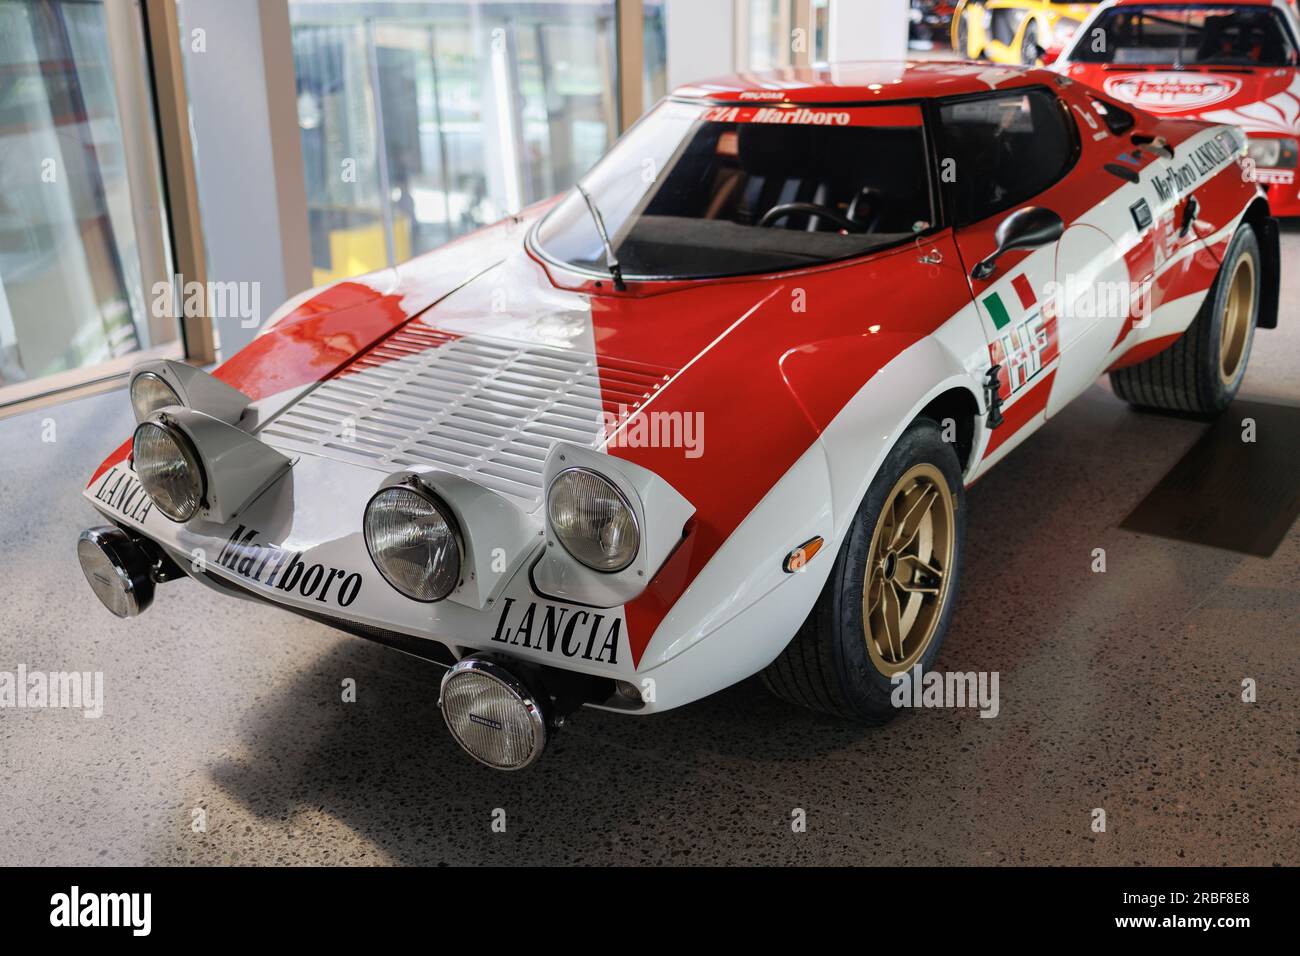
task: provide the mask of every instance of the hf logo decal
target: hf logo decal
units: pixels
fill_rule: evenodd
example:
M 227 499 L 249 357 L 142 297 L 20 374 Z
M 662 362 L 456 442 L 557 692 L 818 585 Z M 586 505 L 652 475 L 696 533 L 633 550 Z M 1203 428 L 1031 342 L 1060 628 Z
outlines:
M 997 332 L 990 344 L 990 364 L 999 366 L 999 396 L 1005 401 L 1028 385 L 1043 369 L 1059 356 L 1057 324 L 1054 304 L 1049 300 L 1042 308 L 1027 276 L 1021 273 L 1011 282 L 1020 306 L 1014 317 L 999 293 L 992 293 L 982 300 Z

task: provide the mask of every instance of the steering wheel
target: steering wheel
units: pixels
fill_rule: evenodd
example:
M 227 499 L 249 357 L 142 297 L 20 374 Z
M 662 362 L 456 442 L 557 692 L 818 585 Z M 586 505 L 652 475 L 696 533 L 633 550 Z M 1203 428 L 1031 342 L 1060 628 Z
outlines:
M 820 204 L 805 202 L 790 202 L 776 205 L 769 209 L 760 219 L 757 224 L 758 227 L 769 227 L 778 220 L 793 214 L 808 214 L 829 220 L 848 232 L 859 232 L 863 230 L 863 224 L 854 221 L 837 210 Z

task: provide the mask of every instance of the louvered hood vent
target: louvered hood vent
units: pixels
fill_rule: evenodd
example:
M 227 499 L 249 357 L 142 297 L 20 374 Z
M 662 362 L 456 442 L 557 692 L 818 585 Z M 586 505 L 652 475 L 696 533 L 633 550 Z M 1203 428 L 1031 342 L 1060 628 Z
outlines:
M 409 324 L 294 403 L 263 427 L 258 437 L 277 448 L 390 471 L 427 464 L 460 475 L 516 500 L 529 512 L 541 505 L 543 465 L 550 449 L 558 440 L 595 448 L 603 441 L 602 409 L 617 414 L 621 405 L 631 413 L 665 383 L 671 372 L 625 362 L 601 360 L 599 369 L 594 355 L 479 336 L 458 337 L 432 329 L 417 321 Z

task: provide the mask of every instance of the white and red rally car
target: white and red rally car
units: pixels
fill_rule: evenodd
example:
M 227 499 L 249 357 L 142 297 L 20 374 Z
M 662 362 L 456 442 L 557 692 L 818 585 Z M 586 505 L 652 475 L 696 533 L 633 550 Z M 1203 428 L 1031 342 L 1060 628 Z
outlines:
M 678 707 L 762 671 L 776 694 L 799 704 L 871 723 L 890 717 L 893 679 L 934 662 L 959 587 L 966 487 L 1109 369 L 1121 397 L 1154 408 L 1214 414 L 1236 393 L 1257 327 L 1277 324 L 1278 232 L 1266 201 L 1243 175 L 1246 140 L 1235 128 L 1156 118 L 1047 71 L 936 63 L 849 65 L 727 78 L 681 89 L 653 110 L 567 195 L 394 269 L 315 291 L 283 306 L 256 340 L 211 374 L 173 362 L 145 362 L 129 387 L 139 427 L 91 478 L 85 497 L 112 524 L 83 533 L 78 549 L 90 586 L 120 616 L 141 612 L 158 582 L 186 574 L 222 592 L 268 603 L 450 665 L 439 698 L 454 738 L 483 763 L 509 770 L 532 762 L 561 718 L 584 704 L 639 715 Z
M 1289 0 L 1219 0 L 1207 3 L 1184 0 L 1108 0 L 1084 23 L 1054 69 L 1123 101 L 1160 116 L 1197 119 L 1240 127 L 1248 136 L 1248 154 L 1256 180 L 1267 188 L 1272 215 L 1280 217 L 1300 216 L 1300 182 L 1297 178 L 1297 161 L 1300 156 L 1300 23 Z

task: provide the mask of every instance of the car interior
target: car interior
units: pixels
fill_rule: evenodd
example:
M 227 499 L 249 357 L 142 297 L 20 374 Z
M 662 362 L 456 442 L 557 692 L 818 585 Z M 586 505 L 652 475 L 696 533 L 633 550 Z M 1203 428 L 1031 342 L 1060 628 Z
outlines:
M 692 272 L 735 265 L 738 252 L 749 270 L 844 257 L 909 237 L 933 221 L 921 127 L 816 127 L 750 123 L 704 123 L 690 141 L 620 244 L 618 254 L 630 271 L 668 258 L 683 259 Z
M 1076 51 L 1074 58 L 1082 62 L 1097 62 L 1121 65 L 1211 64 L 1230 66 L 1280 66 L 1296 64 L 1296 51 L 1273 9 L 1179 9 L 1174 6 L 1148 10 L 1114 10 L 1097 25 L 1107 36 L 1104 44 L 1085 44 Z
M 964 100 L 943 105 L 940 110 L 942 153 L 954 160 L 959 173 L 950 187 L 960 224 L 972 223 L 1042 191 L 1056 181 L 1070 160 L 1074 143 L 1054 95 L 1040 89 L 1020 94 Z

